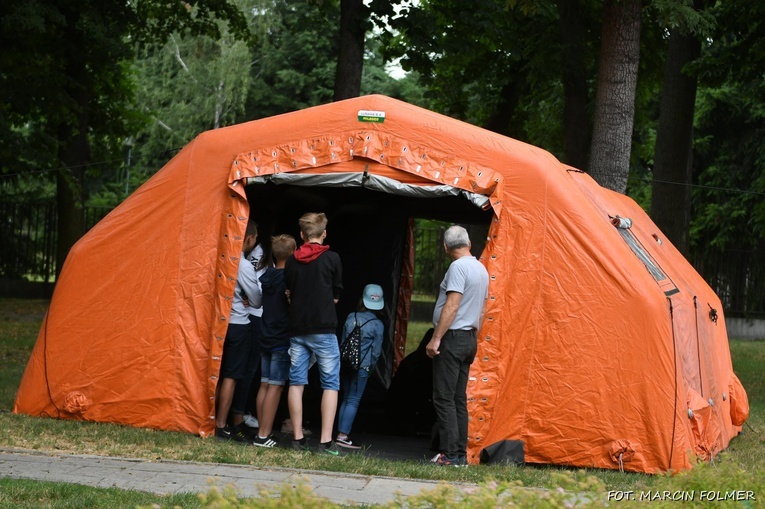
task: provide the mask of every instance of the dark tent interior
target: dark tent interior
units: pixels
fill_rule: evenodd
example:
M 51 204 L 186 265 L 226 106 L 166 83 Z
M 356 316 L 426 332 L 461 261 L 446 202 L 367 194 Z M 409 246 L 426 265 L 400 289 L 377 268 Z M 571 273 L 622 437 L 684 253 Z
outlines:
M 337 306 L 339 336 L 346 317 L 355 310 L 365 285 L 371 283 L 381 284 L 384 292 L 386 324 L 382 355 L 364 393 L 354 425 L 353 436 L 362 433 L 410 435 L 429 442 L 430 428 L 435 419 L 429 399 L 430 375 L 429 361 L 422 351 L 412 353 L 402 364 L 399 375 L 402 380 L 393 380 L 394 338 L 396 313 L 402 268 L 411 218 L 431 219 L 464 225 L 470 231 L 474 255 L 480 257 L 492 215 L 491 210 L 482 210 L 462 196 L 426 197 L 401 196 L 360 187 L 302 186 L 270 183 L 250 184 L 246 189 L 252 217 L 259 225 L 259 242 L 268 241 L 270 236 L 284 233 L 292 235 L 300 246 L 298 220 L 305 212 L 324 212 L 328 219 L 326 244 L 341 257 L 343 268 L 343 291 Z M 314 367 L 305 390 L 304 405 L 306 427 L 318 427 L 321 391 L 318 387 L 318 376 Z M 287 417 L 286 403 L 276 419 Z M 396 393 L 388 396 L 389 387 Z

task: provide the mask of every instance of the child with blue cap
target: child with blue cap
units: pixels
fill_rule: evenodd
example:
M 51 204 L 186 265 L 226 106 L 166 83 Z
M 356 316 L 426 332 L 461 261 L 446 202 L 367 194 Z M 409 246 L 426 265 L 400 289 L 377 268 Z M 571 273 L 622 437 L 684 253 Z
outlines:
M 342 338 L 346 339 L 357 324 L 361 326 L 361 362 L 358 370 L 344 369 L 341 373 L 341 385 L 342 399 L 338 416 L 338 434 L 335 441 L 338 446 L 350 449 L 360 449 L 359 445 L 352 442 L 349 436 L 364 391 L 371 371 L 376 365 L 381 353 L 384 329 L 384 305 L 383 291 L 380 285 L 374 284 L 367 284 L 364 289 L 355 312 L 349 314 L 344 325 Z

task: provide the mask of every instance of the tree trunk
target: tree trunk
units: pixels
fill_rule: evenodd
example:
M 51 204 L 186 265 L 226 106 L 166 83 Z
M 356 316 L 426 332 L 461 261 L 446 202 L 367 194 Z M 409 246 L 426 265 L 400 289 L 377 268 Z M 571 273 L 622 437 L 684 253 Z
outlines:
M 588 142 L 588 135 L 589 131 L 587 105 L 587 75 L 584 62 L 583 25 L 579 0 L 558 0 L 557 5 L 559 16 L 559 24 L 561 36 L 563 61 L 561 74 L 563 86 L 564 100 L 564 115 L 563 119 L 564 135 L 564 150 L 562 158 L 563 162 L 579 169 L 587 168 Z
M 57 172 L 57 230 L 58 236 L 56 246 L 56 273 L 57 279 L 66 258 L 71 248 L 85 232 L 83 211 L 84 199 L 83 195 L 84 167 L 89 161 L 89 148 L 85 134 L 70 135 L 65 146 L 60 149 L 60 161 L 67 167 Z
M 488 119 L 484 127 L 489 130 L 508 136 L 513 136 L 511 120 L 514 114 L 520 100 L 520 93 L 516 82 L 512 81 L 504 85 L 500 91 L 500 97 L 495 110 Z M 516 133 L 515 137 L 520 137 Z
M 84 182 L 85 168 L 91 161 L 90 147 L 87 135 L 90 124 L 90 88 L 84 85 L 89 78 L 85 64 L 75 57 L 68 62 L 66 71 L 69 81 L 63 92 L 72 100 L 73 106 L 71 113 L 74 117 L 70 122 L 63 122 L 57 129 L 59 144 L 58 154 L 60 163 L 65 167 L 57 172 L 57 228 L 58 236 L 56 246 L 56 274 L 58 278 L 66 258 L 71 248 L 85 232 L 83 208 L 84 204 Z
M 689 237 L 691 189 L 692 174 L 691 170 L 693 125 L 697 82 L 696 78 L 683 73 L 684 66 L 700 56 L 701 42 L 695 37 L 676 30 L 670 34 L 660 108 L 660 114 L 655 149 L 650 216 L 667 237 L 684 255 L 688 255 L 690 246 Z
M 341 0 L 341 9 L 339 49 L 335 80 L 335 87 L 333 100 L 337 101 L 359 96 L 360 94 L 363 65 L 365 31 L 364 26 L 364 9 L 363 0 Z
M 621 193 L 625 193 L 629 172 L 632 134 L 634 121 L 635 99 L 639 60 L 641 20 L 641 9 L 640 0 L 606 0 L 604 7 L 603 24 L 592 141 L 591 145 L 590 172 L 594 179 L 602 186 Z

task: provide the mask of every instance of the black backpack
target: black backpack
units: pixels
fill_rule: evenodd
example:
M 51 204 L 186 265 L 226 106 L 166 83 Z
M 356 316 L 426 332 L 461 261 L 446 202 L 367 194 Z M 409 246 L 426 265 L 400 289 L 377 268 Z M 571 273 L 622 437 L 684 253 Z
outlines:
M 353 328 L 343 340 L 340 346 L 341 365 L 343 369 L 351 371 L 358 371 L 362 362 L 361 353 L 361 347 L 362 327 L 376 318 L 373 318 L 359 325 L 355 312 L 354 314 L 356 322 Z

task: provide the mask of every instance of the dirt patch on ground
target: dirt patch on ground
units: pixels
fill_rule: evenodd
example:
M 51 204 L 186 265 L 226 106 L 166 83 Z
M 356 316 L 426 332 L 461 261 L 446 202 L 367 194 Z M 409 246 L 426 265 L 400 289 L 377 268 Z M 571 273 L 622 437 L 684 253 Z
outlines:
M 49 304 L 49 300 L 33 299 L 0 299 L 0 321 L 31 322 L 36 322 L 41 323 L 47 311 Z

